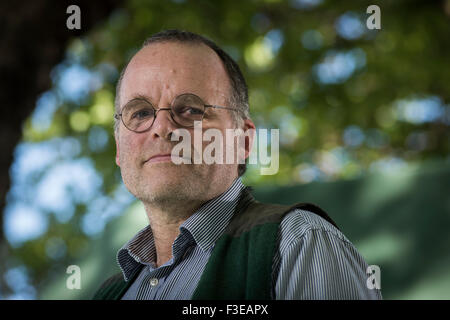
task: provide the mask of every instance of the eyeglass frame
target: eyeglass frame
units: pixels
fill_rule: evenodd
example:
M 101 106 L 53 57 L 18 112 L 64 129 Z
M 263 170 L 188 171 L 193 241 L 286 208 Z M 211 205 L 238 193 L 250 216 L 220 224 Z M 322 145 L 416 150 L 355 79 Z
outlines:
M 203 121 L 204 117 L 206 113 L 206 108 L 213 108 L 222 109 L 233 110 L 238 112 L 239 110 L 235 108 L 227 107 L 216 105 L 205 104 L 203 100 L 198 96 L 192 93 L 183 93 L 176 96 L 172 101 L 169 108 L 160 108 L 156 109 L 153 104 L 144 97 L 135 98 L 127 102 L 127 104 L 121 109 L 123 110 L 128 104 L 130 102 L 134 100 L 143 100 L 148 103 L 149 103 L 151 107 L 154 111 L 154 115 L 153 120 L 151 124 L 147 129 L 140 131 L 136 131 L 129 128 L 125 123 L 122 116 L 123 113 L 115 113 L 113 117 L 117 120 L 121 119 L 122 124 L 129 130 L 136 133 L 143 133 L 151 129 L 156 119 L 158 112 L 162 110 L 168 110 L 172 120 L 177 125 L 181 127 L 188 128 L 193 128 L 195 125 L 187 126 L 179 124 L 174 118 L 172 110 L 173 104 L 178 97 L 185 95 L 190 95 L 194 96 L 200 100 L 203 104 L 205 111 L 202 115 L 201 121 Z

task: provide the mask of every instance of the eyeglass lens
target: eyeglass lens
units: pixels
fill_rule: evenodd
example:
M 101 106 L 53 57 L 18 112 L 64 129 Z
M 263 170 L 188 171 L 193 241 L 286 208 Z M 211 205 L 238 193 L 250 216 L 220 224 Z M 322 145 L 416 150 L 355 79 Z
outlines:
M 183 94 L 177 97 L 176 97 L 171 106 L 171 115 L 173 119 L 178 125 L 186 127 L 193 127 L 195 121 L 202 121 L 205 110 L 204 103 L 198 96 L 191 94 Z M 122 118 L 125 125 L 130 130 L 138 132 L 144 131 L 150 128 L 154 121 L 155 115 L 158 111 L 154 109 L 151 103 L 143 99 L 134 99 L 127 104 L 122 110 Z

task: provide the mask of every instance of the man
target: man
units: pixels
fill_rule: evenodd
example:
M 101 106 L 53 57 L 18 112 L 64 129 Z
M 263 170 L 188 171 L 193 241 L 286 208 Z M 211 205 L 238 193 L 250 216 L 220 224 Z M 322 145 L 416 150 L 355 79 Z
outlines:
M 178 156 L 191 161 L 189 156 L 171 154 L 182 128 L 194 136 L 200 122 L 202 132 L 211 129 L 219 130 L 225 138 L 227 129 L 237 128 L 249 133 L 255 127 L 249 116 L 247 86 L 238 66 L 228 55 L 209 40 L 193 33 L 169 30 L 154 35 L 148 39 L 122 72 L 116 91 L 116 124 L 115 133 L 117 149 L 116 161 L 121 170 L 124 183 L 131 193 L 143 202 L 150 223 L 118 251 L 117 258 L 121 272 L 107 280 L 96 293 L 94 299 L 380 299 L 380 291 L 367 289 L 366 263 L 354 247 L 321 209 L 313 205 L 301 204 L 292 207 L 257 203 L 239 179 L 245 170 L 242 157 L 249 158 L 254 135 L 247 135 L 244 143 L 234 148 L 237 162 L 228 163 L 175 164 L 173 160 Z M 202 151 L 193 146 L 192 155 Z M 223 153 L 230 152 L 228 147 L 223 147 Z

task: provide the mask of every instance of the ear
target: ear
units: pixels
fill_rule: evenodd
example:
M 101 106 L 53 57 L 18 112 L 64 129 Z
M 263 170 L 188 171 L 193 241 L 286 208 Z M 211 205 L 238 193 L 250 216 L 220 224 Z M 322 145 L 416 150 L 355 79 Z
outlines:
M 116 150 L 116 155 L 115 160 L 117 165 L 120 167 L 120 162 L 119 158 L 120 160 L 119 154 L 120 150 L 119 149 L 119 144 L 117 135 L 115 134 Z
M 244 132 L 245 138 L 245 146 L 244 144 L 245 151 L 244 155 L 246 160 L 250 155 L 253 147 L 253 145 L 255 134 L 255 126 L 251 119 L 245 119 L 242 128 Z

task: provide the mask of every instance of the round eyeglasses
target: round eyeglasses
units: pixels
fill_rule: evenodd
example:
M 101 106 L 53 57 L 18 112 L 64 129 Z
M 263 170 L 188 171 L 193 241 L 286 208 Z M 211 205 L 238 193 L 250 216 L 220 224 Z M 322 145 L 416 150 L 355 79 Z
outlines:
M 189 93 L 185 93 L 175 97 L 169 108 L 163 108 L 155 109 L 153 105 L 147 100 L 144 98 L 136 98 L 131 100 L 122 108 L 122 112 L 113 116 L 117 119 L 121 118 L 123 123 L 126 128 L 134 132 L 139 133 L 145 132 L 151 128 L 156 118 L 157 113 L 162 110 L 168 110 L 173 121 L 180 126 L 190 128 L 194 127 L 194 121 L 202 121 L 207 108 L 217 108 L 237 111 L 238 109 L 214 105 L 206 105 L 201 98 L 194 94 Z

